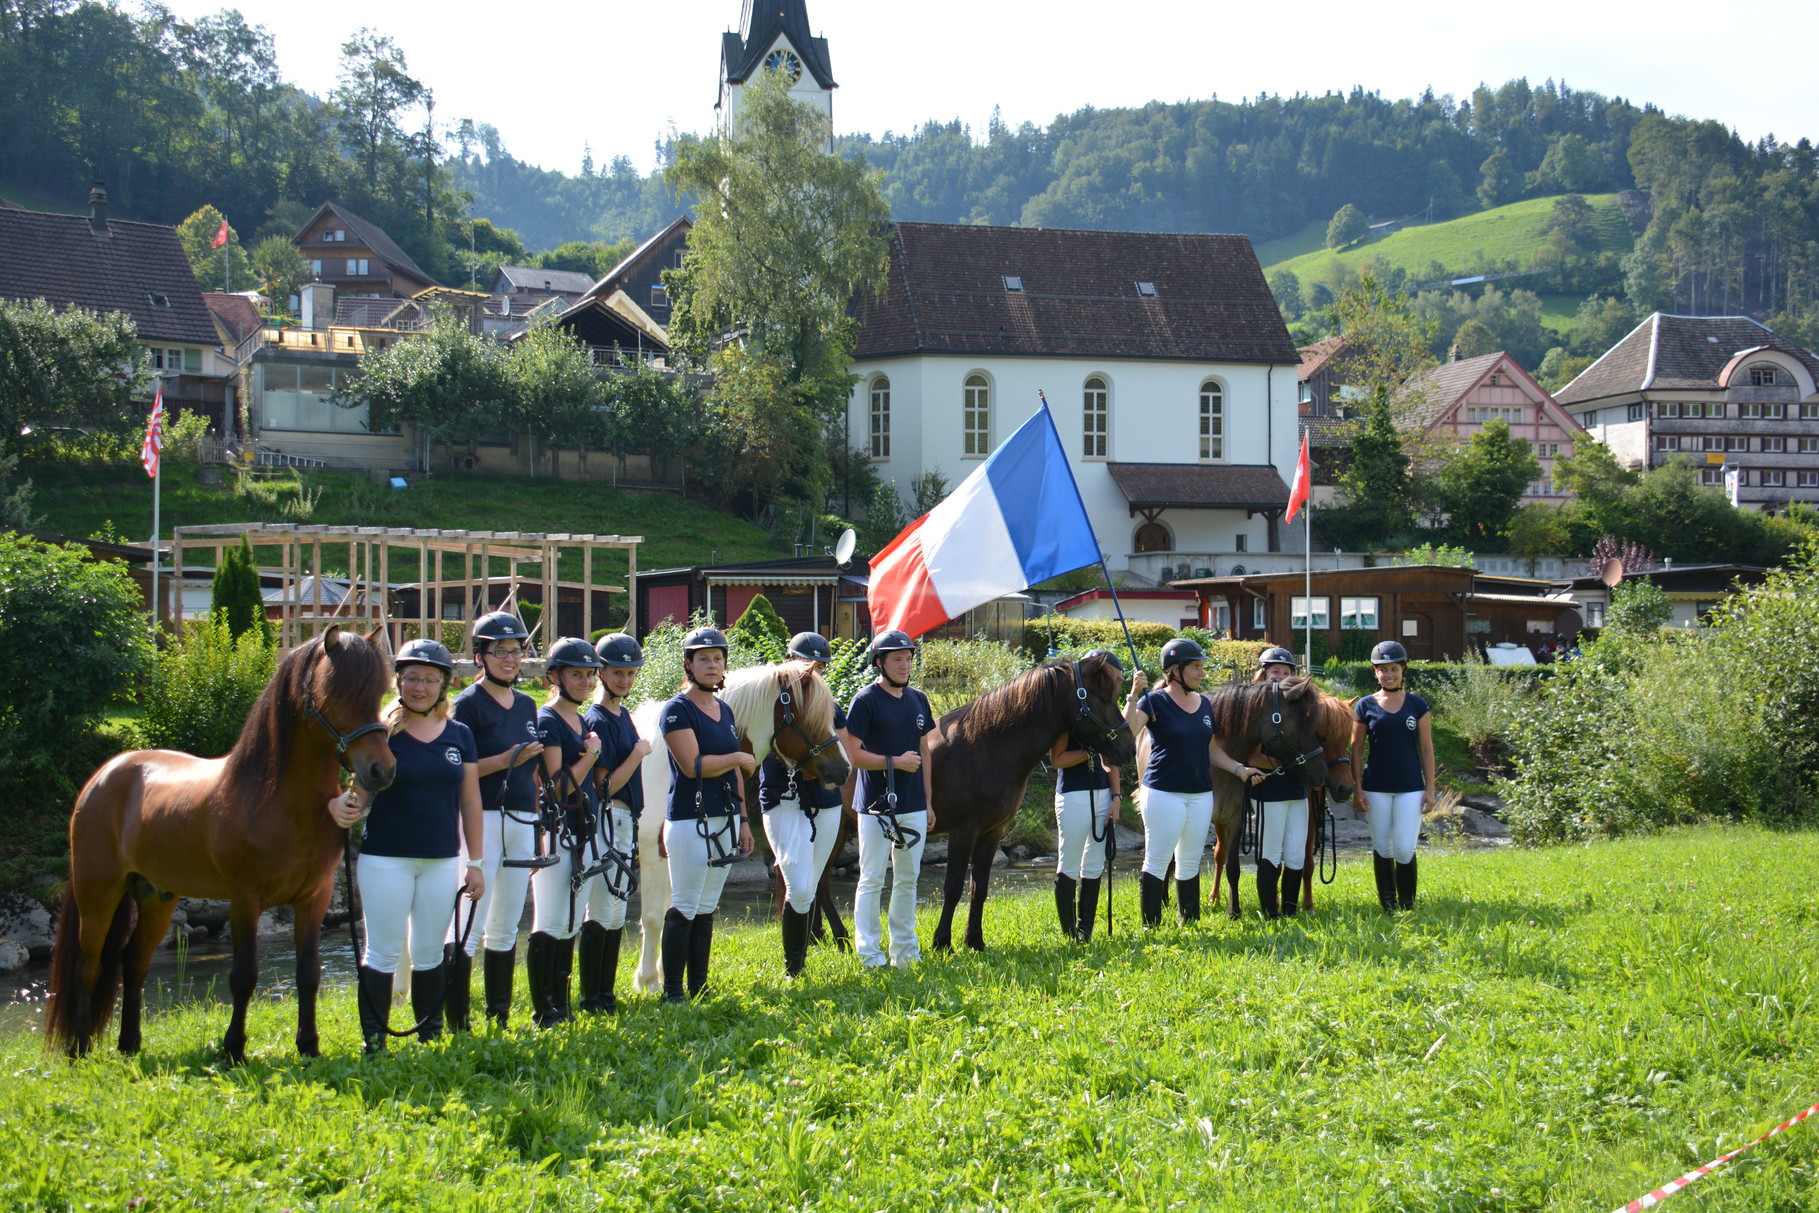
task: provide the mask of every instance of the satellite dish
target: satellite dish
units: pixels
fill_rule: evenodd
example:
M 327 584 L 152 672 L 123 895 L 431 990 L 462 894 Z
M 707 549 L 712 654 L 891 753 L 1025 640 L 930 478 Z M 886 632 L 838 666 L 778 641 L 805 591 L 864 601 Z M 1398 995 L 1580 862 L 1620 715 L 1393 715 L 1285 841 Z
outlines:
M 1624 568 L 1622 560 L 1613 556 L 1605 562 L 1599 576 L 1600 581 L 1608 588 L 1614 588 L 1621 583 L 1624 576 Z
M 856 534 L 854 529 L 849 527 L 842 532 L 835 545 L 834 554 L 838 566 L 844 568 L 849 564 L 853 556 L 856 545 Z

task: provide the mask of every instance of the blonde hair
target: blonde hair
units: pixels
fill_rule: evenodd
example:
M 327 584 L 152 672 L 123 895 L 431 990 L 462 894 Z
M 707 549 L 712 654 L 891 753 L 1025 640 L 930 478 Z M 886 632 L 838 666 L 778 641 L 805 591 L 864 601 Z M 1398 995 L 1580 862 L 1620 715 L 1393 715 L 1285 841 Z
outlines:
M 432 720 L 446 720 L 451 712 L 450 693 L 458 689 L 458 681 L 452 673 L 426 663 L 417 662 L 412 664 L 424 665 L 428 668 L 437 670 L 443 679 L 443 687 L 438 699 L 429 712 L 422 714 Z M 400 694 L 387 710 L 384 720 L 388 728 L 388 736 L 395 736 L 407 727 L 412 716 L 417 715 L 405 708 Z M 398 672 L 394 671 L 394 685 Z

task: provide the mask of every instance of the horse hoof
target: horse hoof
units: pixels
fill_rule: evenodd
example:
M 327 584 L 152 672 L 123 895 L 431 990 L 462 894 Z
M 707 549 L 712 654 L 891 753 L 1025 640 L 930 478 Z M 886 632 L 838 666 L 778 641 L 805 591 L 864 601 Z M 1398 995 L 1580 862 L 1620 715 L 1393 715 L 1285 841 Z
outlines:
M 986 951 L 986 946 L 982 938 L 976 939 L 968 938 L 966 944 L 969 949 L 980 952 Z
M 308 1058 L 320 1058 L 319 1039 L 313 1037 L 308 1039 L 298 1038 L 297 1043 L 297 1048 L 299 1055 Z

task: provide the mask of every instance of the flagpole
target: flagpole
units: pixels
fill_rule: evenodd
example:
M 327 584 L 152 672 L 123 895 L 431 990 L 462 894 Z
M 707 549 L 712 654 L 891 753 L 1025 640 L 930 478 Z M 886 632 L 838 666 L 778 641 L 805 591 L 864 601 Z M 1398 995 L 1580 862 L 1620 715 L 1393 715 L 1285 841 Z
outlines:
M 1305 592 L 1307 603 L 1306 619 L 1307 625 L 1305 654 L 1308 674 L 1312 675 L 1312 648 L 1311 643 L 1312 627 L 1311 560 L 1311 516 L 1312 512 L 1311 491 L 1311 466 L 1310 469 L 1308 500 L 1303 506 L 1304 514 Z
M 154 640 L 157 634 L 159 622 L 159 566 L 160 562 L 159 541 L 161 528 L 160 507 L 162 468 L 162 458 L 158 459 L 154 476 L 154 505 L 152 538 L 151 615 Z

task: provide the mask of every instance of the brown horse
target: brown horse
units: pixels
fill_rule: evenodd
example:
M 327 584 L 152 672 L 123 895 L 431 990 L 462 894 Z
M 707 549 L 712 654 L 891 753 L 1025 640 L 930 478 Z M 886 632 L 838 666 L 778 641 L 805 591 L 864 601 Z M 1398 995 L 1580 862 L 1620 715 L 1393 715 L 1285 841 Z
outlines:
M 374 792 L 391 783 L 396 767 L 378 713 L 390 670 L 380 650 L 367 640 L 335 627 L 284 657 L 225 759 L 207 759 L 160 749 L 117 755 L 92 776 L 77 799 L 70 823 L 71 866 L 57 929 L 46 1017 L 47 1042 L 80 1056 L 105 1029 L 124 976 L 118 1049 L 131 1055 L 141 1047 L 142 988 L 150 957 L 164 938 L 179 895 L 229 900 L 234 959 L 229 983 L 235 1005 L 222 1047 L 234 1063 L 245 1061 L 245 1015 L 257 978 L 257 922 L 265 908 L 288 903 L 294 911 L 298 1000 L 297 1050 L 317 1056 L 316 1000 L 321 978 L 319 936 L 345 834 L 326 812 L 345 768 Z
M 1229 778 L 1215 788 L 1215 841 L 1213 900 L 1218 900 L 1222 877 L 1228 886 L 1227 914 L 1234 919 L 1241 917 L 1239 878 L 1239 839 L 1248 802 L 1248 791 Z M 1350 769 L 1349 755 L 1353 724 L 1352 707 L 1347 701 L 1322 692 L 1308 684 L 1319 703 L 1318 740 L 1325 766 L 1325 781 L 1310 786 L 1302 781 L 1311 793 L 1323 788 L 1341 801 L 1348 800 L 1354 795 L 1355 774 Z M 1309 878 L 1301 881 L 1301 907 L 1311 910 L 1314 906 L 1312 871 L 1316 832 L 1316 815 L 1323 810 L 1316 795 L 1310 795 L 1308 838 L 1303 870 Z M 1267 770 L 1282 763 L 1278 758 L 1258 748 L 1240 760 Z

